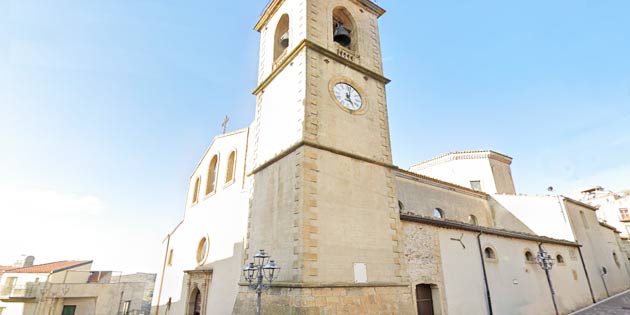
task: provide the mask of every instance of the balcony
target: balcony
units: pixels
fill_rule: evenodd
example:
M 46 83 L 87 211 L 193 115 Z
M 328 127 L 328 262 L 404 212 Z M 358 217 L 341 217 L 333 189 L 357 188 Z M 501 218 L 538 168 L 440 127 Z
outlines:
M 4 287 L 0 292 L 0 300 L 5 302 L 16 301 L 33 300 L 40 296 L 40 293 L 44 286 L 40 283 L 26 283 L 28 284 L 17 285 L 10 287 Z

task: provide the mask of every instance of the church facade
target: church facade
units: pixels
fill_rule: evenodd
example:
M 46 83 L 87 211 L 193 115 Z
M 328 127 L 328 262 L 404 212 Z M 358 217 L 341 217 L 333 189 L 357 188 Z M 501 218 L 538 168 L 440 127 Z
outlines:
M 254 28 L 261 33 L 260 58 L 255 119 L 250 127 L 215 137 L 191 176 L 184 216 L 163 242 L 163 269 L 158 278 L 154 297 L 155 315 L 246 314 L 254 311 L 256 298 L 242 275 L 242 269 L 260 249 L 265 249 L 282 268 L 277 280 L 263 298 L 263 311 L 273 314 L 565 314 L 630 287 L 630 265 L 615 230 L 596 221 L 595 208 L 562 196 L 517 196 L 510 171 L 511 158 L 492 151 L 471 151 L 448 154 L 413 166 L 408 172 L 393 165 L 392 160 L 385 85 L 390 81 L 383 75 L 378 19 L 385 11 L 370 0 L 272 0 Z M 556 262 L 551 270 L 542 269 L 535 257 L 544 250 Z

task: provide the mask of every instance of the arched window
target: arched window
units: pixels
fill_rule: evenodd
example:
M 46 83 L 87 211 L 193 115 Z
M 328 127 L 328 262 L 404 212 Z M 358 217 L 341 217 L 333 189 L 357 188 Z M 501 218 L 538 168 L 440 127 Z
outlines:
M 564 264 L 565 262 L 565 261 L 562 255 L 558 254 L 556 257 L 556 262 L 559 264 Z
M 353 19 L 348 10 L 342 7 L 338 7 L 333 10 L 333 41 L 346 48 L 353 50 L 355 49 L 357 40 L 356 39 L 355 24 Z
M 226 178 L 225 182 L 228 183 L 234 180 L 235 167 L 236 157 L 236 151 L 232 151 L 229 156 L 226 174 Z
M 468 222 L 469 224 L 478 225 L 478 220 L 476 216 L 472 215 L 471 214 L 468 218 Z
M 215 191 L 216 189 L 217 165 L 218 167 L 218 157 L 216 154 L 211 160 L 208 171 L 208 176 L 206 188 L 206 194 L 209 194 Z
M 527 250 L 525 253 L 525 258 L 526 262 L 530 263 L 534 263 L 535 262 L 535 258 L 531 251 Z
M 496 259 L 496 254 L 494 250 L 490 247 L 486 247 L 484 250 L 484 255 L 486 259 Z
M 283 57 L 289 45 L 290 41 L 289 34 L 290 36 L 289 29 L 289 16 L 285 13 L 280 19 L 276 28 L 274 39 L 274 61 L 276 61 L 282 57 Z
M 442 210 L 439 208 L 435 208 L 433 212 L 433 217 L 439 219 L 443 219 L 445 218 L 443 210 Z
M 399 210 L 402 211 L 403 211 L 405 207 L 404 206 L 403 202 L 399 200 L 398 202 Z
M 192 201 L 193 204 L 197 203 L 199 199 L 200 179 L 201 181 L 200 177 L 197 177 L 195 181 L 193 194 Z

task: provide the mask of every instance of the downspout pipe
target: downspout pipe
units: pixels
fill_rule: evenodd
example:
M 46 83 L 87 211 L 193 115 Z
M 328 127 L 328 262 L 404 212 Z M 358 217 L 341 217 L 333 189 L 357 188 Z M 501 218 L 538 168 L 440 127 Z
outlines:
M 593 303 L 596 303 L 597 301 L 595 297 L 591 282 L 585 263 L 582 252 L 580 247 L 577 247 L 578 251 L 583 268 L 586 278 L 590 292 L 592 299 Z
M 478 248 L 481 261 L 482 268 L 484 281 L 485 295 L 486 295 L 488 312 L 489 315 L 493 315 L 492 302 L 491 297 L 486 269 L 484 255 L 482 247 L 480 238 L 483 233 L 481 231 L 477 236 L 478 244 Z
M 558 306 L 557 308 L 556 296 L 555 298 L 556 293 L 554 289 L 549 270 L 545 268 L 543 268 L 545 271 L 546 276 L 551 293 L 551 296 L 555 312 L 556 315 L 559 315 Z M 543 242 L 538 243 L 539 251 L 542 252 L 543 250 L 542 246 Z
M 168 234 L 166 240 L 167 241 L 165 255 L 163 263 L 162 273 L 160 279 L 158 294 L 156 309 L 156 315 L 159 315 L 160 306 L 164 276 L 166 268 L 169 252 L 171 234 Z

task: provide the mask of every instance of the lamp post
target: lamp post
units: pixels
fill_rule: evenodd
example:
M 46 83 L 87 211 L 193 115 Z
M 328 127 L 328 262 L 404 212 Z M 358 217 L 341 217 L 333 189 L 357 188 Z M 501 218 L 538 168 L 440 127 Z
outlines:
M 541 243 L 539 246 L 539 251 L 537 255 L 536 259 L 540 267 L 545 271 L 548 282 L 551 292 L 552 299 L 555 312 L 556 315 L 559 315 L 557 304 L 555 297 L 555 291 L 550 275 L 550 271 L 555 263 L 555 259 L 544 250 Z
M 250 288 L 256 290 L 257 296 L 256 315 L 260 315 L 261 307 L 261 295 L 263 289 L 269 289 L 273 280 L 277 279 L 280 269 L 280 267 L 276 264 L 274 260 L 270 260 L 270 256 L 262 248 L 254 255 L 254 262 L 251 262 L 243 268 L 243 273 L 244 277 L 248 282 Z M 264 284 L 265 279 L 270 283 Z

